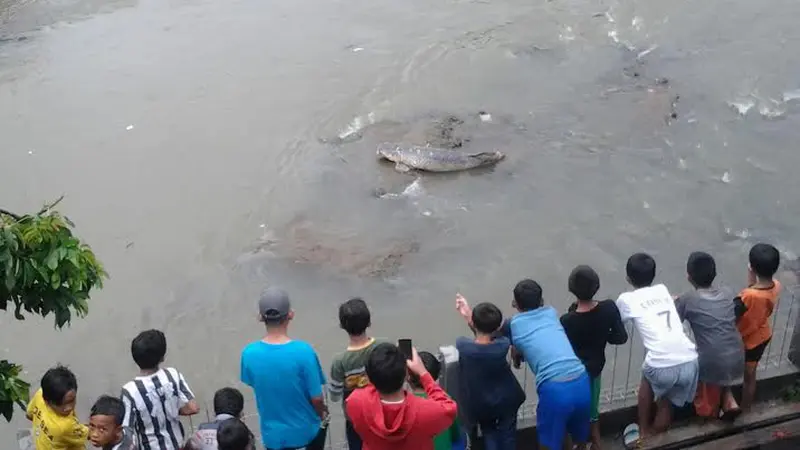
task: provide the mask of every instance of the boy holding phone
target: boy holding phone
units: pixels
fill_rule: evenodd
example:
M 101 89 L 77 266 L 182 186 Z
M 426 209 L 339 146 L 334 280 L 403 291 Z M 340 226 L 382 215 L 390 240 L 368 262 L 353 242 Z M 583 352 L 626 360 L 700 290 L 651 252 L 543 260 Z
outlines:
M 434 438 L 452 425 L 457 413 L 456 403 L 438 386 L 415 350 L 411 350 L 412 359 L 407 359 L 397 346 L 389 343 L 383 343 L 376 346 L 370 355 L 366 365 L 366 371 L 371 384 L 361 389 L 354 391 L 346 401 L 346 412 L 356 431 L 363 438 L 364 448 L 371 450 L 434 450 Z M 418 377 L 428 398 L 420 398 L 403 389 L 408 372 Z

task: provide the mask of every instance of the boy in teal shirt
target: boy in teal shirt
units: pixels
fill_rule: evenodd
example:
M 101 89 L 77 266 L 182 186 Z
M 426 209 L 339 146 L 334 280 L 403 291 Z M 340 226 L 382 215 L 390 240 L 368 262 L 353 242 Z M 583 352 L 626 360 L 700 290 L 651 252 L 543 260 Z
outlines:
M 464 435 L 461 431 L 460 425 L 457 416 L 452 425 L 446 430 L 434 438 L 434 450 L 462 450 L 466 447 L 465 442 Z M 419 356 L 430 375 L 437 383 L 441 370 L 441 364 L 435 356 L 428 351 L 419 352 Z M 419 380 L 416 376 L 409 374 L 408 381 L 414 395 L 419 397 L 426 398 L 426 393 Z

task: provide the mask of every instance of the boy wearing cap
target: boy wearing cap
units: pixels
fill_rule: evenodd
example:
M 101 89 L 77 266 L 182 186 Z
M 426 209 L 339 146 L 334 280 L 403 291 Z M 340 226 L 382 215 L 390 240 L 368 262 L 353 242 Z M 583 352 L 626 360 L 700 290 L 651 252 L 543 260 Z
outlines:
M 288 337 L 288 327 L 294 316 L 288 295 L 284 290 L 272 287 L 263 291 L 258 302 L 259 320 L 266 325 L 266 334 L 263 339 L 249 344 L 243 349 L 241 357 L 241 381 L 253 388 L 258 409 L 263 445 L 268 450 L 285 450 L 305 447 L 309 450 L 320 450 L 324 447 L 328 413 L 322 388 L 326 381 L 316 353 L 308 343 Z

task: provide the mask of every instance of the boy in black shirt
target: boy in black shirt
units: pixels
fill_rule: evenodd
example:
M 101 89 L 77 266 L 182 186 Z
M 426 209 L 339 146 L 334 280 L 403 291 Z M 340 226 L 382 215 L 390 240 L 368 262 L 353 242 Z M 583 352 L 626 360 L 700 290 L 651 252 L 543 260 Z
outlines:
M 466 299 L 459 294 L 456 301 L 456 308 L 476 335 L 474 339 L 459 337 L 456 342 L 456 347 L 459 353 L 459 377 L 460 383 L 459 406 L 471 424 L 479 427 L 483 437 L 485 450 L 514 450 L 516 446 L 517 411 L 525 399 L 525 394 L 511 370 L 507 358 L 511 344 L 508 338 L 503 336 L 495 336 L 503 322 L 502 314 L 498 307 L 490 303 L 481 303 L 470 309 Z
M 599 396 L 601 388 L 601 375 L 605 362 L 605 344 L 621 345 L 627 342 L 628 336 L 615 302 L 611 300 L 596 301 L 592 299 L 600 287 L 599 276 L 590 266 L 582 265 L 575 268 L 569 276 L 568 285 L 569 290 L 578 300 L 569 308 L 569 312 L 561 317 L 561 323 L 576 354 L 584 364 L 591 379 L 592 405 L 591 421 L 592 449 L 600 449 L 599 410 Z

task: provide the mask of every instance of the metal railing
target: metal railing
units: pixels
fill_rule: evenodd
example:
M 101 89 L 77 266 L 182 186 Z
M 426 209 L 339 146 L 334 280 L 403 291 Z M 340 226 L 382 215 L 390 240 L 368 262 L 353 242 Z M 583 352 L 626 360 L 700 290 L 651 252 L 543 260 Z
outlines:
M 606 352 L 607 361 L 601 378 L 602 382 L 600 412 L 635 405 L 637 397 L 642 365 L 645 353 L 641 340 L 632 324 L 627 325 L 629 337 L 628 343 L 620 346 L 607 345 Z M 792 335 L 800 310 L 797 300 L 800 289 L 796 286 L 785 289 L 773 313 L 772 323 L 773 337 L 765 352 L 758 369 L 758 378 L 766 378 L 798 371 L 788 359 Z M 515 372 L 526 393 L 527 400 L 518 413 L 518 427 L 523 428 L 535 424 L 537 400 L 534 378 L 527 365 L 523 363 L 523 367 Z M 332 450 L 342 450 L 347 449 L 344 418 L 340 404 L 330 404 L 331 418 L 327 436 L 327 447 Z M 243 420 L 259 439 L 259 424 L 257 414 L 247 414 Z M 213 408 L 206 404 L 205 416 L 209 420 L 213 420 Z M 693 339 L 690 329 L 685 325 L 686 333 Z M 194 424 L 189 423 L 190 428 L 194 430 Z

